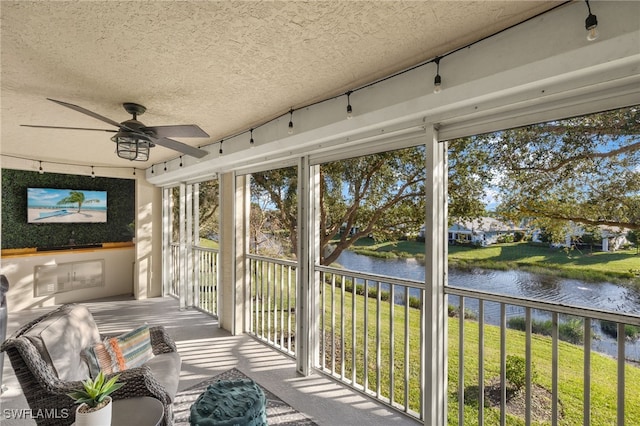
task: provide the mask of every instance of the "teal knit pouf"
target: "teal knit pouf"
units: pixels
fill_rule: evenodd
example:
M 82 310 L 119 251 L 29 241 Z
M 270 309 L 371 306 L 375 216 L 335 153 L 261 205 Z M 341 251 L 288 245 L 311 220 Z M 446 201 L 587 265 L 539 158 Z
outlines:
M 266 413 L 266 399 L 262 390 L 254 381 L 247 379 L 236 379 L 234 380 L 218 380 L 215 384 L 209 385 L 205 391 L 200 395 L 190 409 L 190 415 L 189 419 L 191 426 L 261 426 L 268 425 Z

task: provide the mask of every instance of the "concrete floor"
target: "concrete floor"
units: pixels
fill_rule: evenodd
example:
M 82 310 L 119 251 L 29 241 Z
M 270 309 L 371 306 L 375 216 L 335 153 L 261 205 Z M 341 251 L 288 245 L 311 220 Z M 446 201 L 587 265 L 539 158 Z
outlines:
M 246 335 L 234 336 L 219 328 L 215 318 L 196 310 L 180 310 L 177 301 L 172 298 L 155 298 L 144 300 L 113 300 L 84 303 L 93 314 L 102 333 L 121 333 L 147 321 L 148 325 L 164 325 L 175 340 L 182 359 L 182 369 L 180 383 L 181 390 L 196 384 L 205 379 L 235 367 L 262 385 L 321 426 L 360 425 L 376 426 L 399 425 L 416 425 L 420 423 L 336 382 L 321 374 L 304 377 L 297 373 L 293 359 L 274 350 Z M 25 426 L 36 424 L 33 420 L 20 420 L 11 418 L 11 410 L 29 408 L 7 358 L 4 365 L 3 381 L 7 389 L 0 398 L 0 425 L 5 426 Z M 41 308 L 9 314 L 7 336 L 22 324 L 54 308 Z

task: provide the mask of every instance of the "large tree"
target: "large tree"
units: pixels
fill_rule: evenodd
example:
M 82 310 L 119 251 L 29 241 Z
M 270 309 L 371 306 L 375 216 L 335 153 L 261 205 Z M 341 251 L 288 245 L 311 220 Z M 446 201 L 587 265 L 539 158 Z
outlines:
M 252 200 L 250 225 L 251 231 L 251 237 L 255 242 L 255 249 L 258 250 L 260 235 L 269 235 L 276 245 L 283 248 L 283 253 L 294 256 L 297 251 L 297 167 L 290 167 L 251 174 L 251 183 Z
M 479 195 L 485 195 L 490 191 L 495 191 L 499 202 L 498 213 L 516 220 L 532 220 L 552 234 L 555 240 L 563 238 L 569 223 L 579 224 L 585 228 L 602 225 L 622 229 L 640 229 L 640 107 L 631 107 L 591 115 L 538 124 L 450 141 L 450 156 L 459 161 L 450 171 L 450 182 L 463 181 L 460 186 L 450 193 L 454 201 L 454 215 L 464 215 L 466 205 L 473 207 Z
M 497 214 L 541 228 L 556 240 L 563 240 L 570 225 L 577 224 L 588 230 L 601 225 L 622 229 L 640 229 L 640 110 L 637 106 L 585 116 L 554 121 L 449 141 L 448 166 L 448 198 L 450 219 L 479 217 L 487 214 L 487 204 L 491 199 L 497 202 Z M 328 163 L 321 166 L 320 219 L 321 263 L 327 265 L 335 261 L 342 252 L 364 236 L 373 235 L 378 238 L 397 237 L 401 231 L 416 229 L 424 223 L 424 148 L 416 147 Z M 285 230 L 295 254 L 297 239 L 297 172 L 295 167 L 253 174 L 252 189 L 254 196 L 268 198 L 278 223 Z
M 199 231 L 200 237 L 216 240 L 217 241 L 219 237 L 219 182 L 217 178 L 199 183 Z
M 425 151 L 422 146 L 395 151 L 387 152 L 324 164 L 320 166 L 320 228 L 321 264 L 328 265 L 334 262 L 343 251 L 362 238 L 371 235 L 381 239 L 407 232 L 416 232 L 424 222 L 424 206 Z M 294 253 L 297 246 L 297 169 L 288 168 L 252 174 L 252 191 L 254 198 L 268 197 L 280 224 L 285 229 Z
M 219 230 L 219 216 L 218 212 L 219 206 L 219 182 L 217 178 L 199 183 L 198 205 L 199 207 L 199 233 L 200 237 L 209 239 L 218 240 Z M 175 187 L 171 189 L 172 205 L 172 241 L 177 242 L 179 238 L 180 187 Z

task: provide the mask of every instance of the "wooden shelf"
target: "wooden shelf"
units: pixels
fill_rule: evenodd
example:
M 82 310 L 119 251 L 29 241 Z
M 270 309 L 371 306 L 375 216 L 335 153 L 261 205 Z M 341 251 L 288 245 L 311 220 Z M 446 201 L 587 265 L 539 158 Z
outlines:
M 136 245 L 132 242 L 111 242 L 109 243 L 103 243 L 99 245 L 85 246 L 79 245 L 76 247 L 72 246 L 49 248 L 29 248 L 7 249 L 3 249 L 1 252 L 1 258 L 15 258 L 37 256 L 49 255 L 53 253 L 67 254 L 72 253 L 87 252 L 100 251 L 112 249 L 130 248 Z

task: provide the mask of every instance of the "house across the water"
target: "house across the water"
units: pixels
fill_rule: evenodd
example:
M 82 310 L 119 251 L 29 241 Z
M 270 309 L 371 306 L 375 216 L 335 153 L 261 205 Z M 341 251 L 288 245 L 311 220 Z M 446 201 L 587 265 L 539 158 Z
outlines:
M 480 217 L 469 220 L 462 220 L 454 222 L 448 229 L 448 242 L 451 244 L 473 244 L 482 246 L 486 246 L 500 242 L 512 241 L 517 231 L 523 230 L 511 223 L 507 223 L 498 219 L 491 217 Z M 418 238 L 423 239 L 425 235 L 425 228 L 421 227 Z

